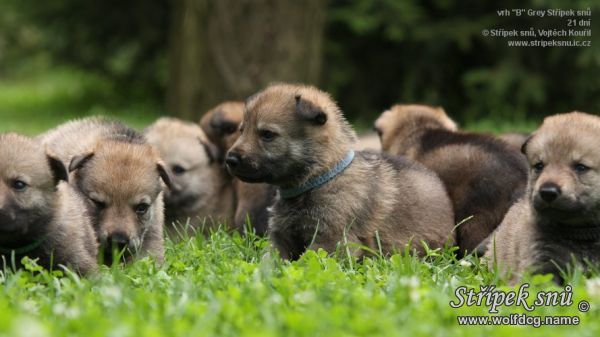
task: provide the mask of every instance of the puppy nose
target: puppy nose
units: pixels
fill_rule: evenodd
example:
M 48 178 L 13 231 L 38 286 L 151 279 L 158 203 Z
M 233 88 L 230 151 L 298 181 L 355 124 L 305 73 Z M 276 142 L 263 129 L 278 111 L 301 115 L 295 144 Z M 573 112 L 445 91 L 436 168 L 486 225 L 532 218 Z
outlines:
M 125 234 L 121 232 L 116 232 L 112 234 L 107 238 L 107 242 L 113 247 L 109 247 L 113 249 L 115 248 L 119 250 L 123 250 L 124 249 L 128 246 L 130 242 L 129 237 Z
M 541 186 L 539 190 L 539 194 L 540 196 L 545 202 L 550 203 L 556 199 L 561 194 L 561 190 L 557 185 L 550 183 L 546 183 Z
M 241 156 L 238 153 L 234 152 L 228 152 L 228 153 L 225 160 L 226 164 L 231 168 L 235 168 L 236 167 L 240 164 L 241 160 Z

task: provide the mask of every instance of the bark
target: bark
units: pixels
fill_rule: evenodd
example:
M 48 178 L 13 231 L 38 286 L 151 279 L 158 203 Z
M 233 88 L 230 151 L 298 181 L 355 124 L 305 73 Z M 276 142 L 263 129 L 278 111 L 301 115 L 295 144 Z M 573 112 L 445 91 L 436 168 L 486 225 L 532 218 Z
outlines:
M 175 0 L 170 38 L 169 77 L 167 105 L 168 112 L 182 118 L 196 120 L 208 109 L 225 100 L 242 100 L 272 82 L 296 82 L 316 84 L 320 73 L 325 5 L 325 0 Z

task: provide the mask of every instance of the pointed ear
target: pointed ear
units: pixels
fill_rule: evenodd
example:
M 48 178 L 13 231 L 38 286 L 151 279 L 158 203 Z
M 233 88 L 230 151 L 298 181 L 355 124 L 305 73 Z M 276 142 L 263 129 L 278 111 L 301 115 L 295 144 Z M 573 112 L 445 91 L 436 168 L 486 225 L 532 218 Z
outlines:
M 527 152 L 527 146 L 529 142 L 533 137 L 533 134 L 529 136 L 522 145 L 521 148 L 521 153 L 525 155 L 527 155 L 526 150 Z
M 47 154 L 46 156 L 54 179 L 55 185 L 56 185 L 62 180 L 68 182 L 68 172 L 63 162 L 56 158 L 52 156 Z
M 220 150 L 217 146 L 210 142 L 204 141 L 200 139 L 199 140 L 200 144 L 202 145 L 208 157 L 211 164 L 215 162 L 219 163 L 223 161 L 223 151 Z
M 72 172 L 83 167 L 94 155 L 94 153 L 92 152 L 90 153 L 74 156 L 71 161 L 68 168 L 69 172 Z
M 172 184 L 171 179 L 169 174 L 162 163 L 158 162 L 160 163 L 157 163 L 157 170 L 161 179 L 162 179 L 166 186 L 170 189 L 172 189 Z
M 325 112 L 321 109 L 310 102 L 302 99 L 301 95 L 295 95 L 296 107 L 296 113 L 304 119 L 311 121 L 318 125 L 324 125 L 327 120 L 327 116 Z

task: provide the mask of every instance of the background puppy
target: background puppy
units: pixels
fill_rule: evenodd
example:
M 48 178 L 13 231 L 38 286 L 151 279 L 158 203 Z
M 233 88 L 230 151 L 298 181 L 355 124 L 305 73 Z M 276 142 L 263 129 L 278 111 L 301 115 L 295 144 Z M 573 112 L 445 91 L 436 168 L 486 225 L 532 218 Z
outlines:
M 126 252 L 129 260 L 132 254 L 143 256 L 149 254 L 155 256 L 158 261 L 162 261 L 164 251 L 163 242 L 164 209 L 162 180 L 166 185 L 170 185 L 170 180 L 167 172 L 160 160 L 157 151 L 149 145 L 141 134 L 119 123 L 96 118 L 91 118 L 69 122 L 39 136 L 39 140 L 49 148 L 70 170 L 70 183 L 84 199 L 100 244 L 102 245 L 104 262 L 108 264 L 112 263 L 113 248 Z
M 219 148 L 227 150 L 232 146 L 239 136 L 239 126 L 243 118 L 244 102 L 232 101 L 222 103 L 205 113 L 199 122 L 200 126 L 206 134 L 209 140 Z
M 145 134 L 148 140 L 159 152 L 162 159 L 170 171 L 171 183 L 171 189 L 165 196 L 167 228 L 171 228 L 174 222 L 184 225 L 188 222 L 195 228 L 204 225 L 221 224 L 230 225 L 235 201 L 230 175 L 223 168 L 220 150 L 207 139 L 205 134 L 198 125 L 172 118 L 162 118 L 146 129 Z
M 415 163 L 387 158 L 375 153 L 359 152 L 352 158 L 356 136 L 329 95 L 312 87 L 281 84 L 271 86 L 250 98 L 246 104 L 241 136 L 227 154 L 226 162 L 232 174 L 247 182 L 264 182 L 278 186 L 280 190 L 269 219 L 269 237 L 284 259 L 297 259 L 307 248 L 314 249 L 323 248 L 329 252 L 335 251 L 338 243 L 347 241 L 367 247 L 373 252 L 388 254 L 397 249 L 401 250 L 413 240 L 415 248 L 421 252 L 421 240 L 433 247 L 440 247 L 453 238 L 453 216 L 450 202 L 441 182 L 434 173 Z M 358 247 L 354 253 L 360 256 L 366 252 Z
M 375 123 L 375 127 L 380 136 L 383 151 L 395 155 L 404 155 L 423 164 L 437 173 L 444 183 L 453 202 L 456 224 L 473 215 L 473 218 L 462 223 L 457 229 L 457 242 L 461 253 L 471 251 L 499 225 L 509 208 L 524 192 L 527 179 L 527 168 L 523 156 L 503 142 L 491 136 L 470 133 L 458 132 L 456 124 L 447 116 L 443 109 L 420 105 L 396 105 L 381 115 Z
M 39 264 L 49 269 L 59 264 L 67 266 L 83 274 L 89 273 L 97 268 L 96 260 L 98 248 L 90 219 L 86 214 L 83 202 L 66 182 L 68 178 L 67 170 L 61 161 L 45 153 L 40 145 L 29 138 L 15 134 L 0 134 L 0 254 L 6 265 L 11 265 L 12 254 L 14 254 L 15 267 L 21 267 L 21 260 L 25 256 L 38 260 Z
M 556 280 L 560 280 L 559 271 L 574 259 L 583 264 L 586 260 L 596 264 L 600 261 L 600 136 L 600 117 L 578 112 L 573 112 L 546 118 L 541 126 L 522 148 L 531 167 L 526 197 L 512 208 L 496 232 L 492 235 L 486 255 L 492 263 L 496 260 L 501 270 L 519 274 L 528 269 L 541 273 L 553 273 Z
M 267 209 L 273 202 L 275 194 L 274 188 L 267 184 L 249 184 L 231 176 L 226 170 L 224 166 L 220 166 L 226 175 L 230 177 L 230 183 L 233 187 L 235 196 L 234 227 L 241 231 L 245 229 L 246 220 L 249 220 L 257 235 L 263 235 L 267 232 L 268 218 L 268 214 Z M 241 102 L 225 102 L 207 112 L 201 119 L 200 124 L 205 131 L 210 140 L 218 147 L 220 152 L 224 154 L 235 142 L 240 137 L 239 129 L 243 116 L 244 104 Z M 225 164 L 221 161 L 221 165 Z

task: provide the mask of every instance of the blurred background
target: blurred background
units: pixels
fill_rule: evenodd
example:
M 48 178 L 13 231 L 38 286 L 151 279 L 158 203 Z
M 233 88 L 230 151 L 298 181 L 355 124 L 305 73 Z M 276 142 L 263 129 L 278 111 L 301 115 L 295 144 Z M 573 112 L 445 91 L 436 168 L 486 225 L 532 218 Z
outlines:
M 13 130 L 34 134 L 70 118 L 98 114 L 118 117 L 135 126 L 142 127 L 160 115 L 169 114 L 196 121 L 206 110 L 224 100 L 242 100 L 273 81 L 288 81 L 314 84 L 331 93 L 352 122 L 361 130 L 368 129 L 379 113 L 395 103 L 415 102 L 443 106 L 450 115 L 468 129 L 497 132 L 531 130 L 546 115 L 573 110 L 600 113 L 600 52 L 596 19 L 592 16 L 592 47 L 519 48 L 506 46 L 506 39 L 482 37 L 481 30 L 495 28 L 516 29 L 565 27 L 565 18 L 499 17 L 495 11 L 506 8 L 536 8 L 591 9 L 593 14 L 600 11 L 600 1 L 525 0 L 521 1 L 401 0 L 132 0 L 128 1 L 36 0 L 0 0 L 0 131 Z

